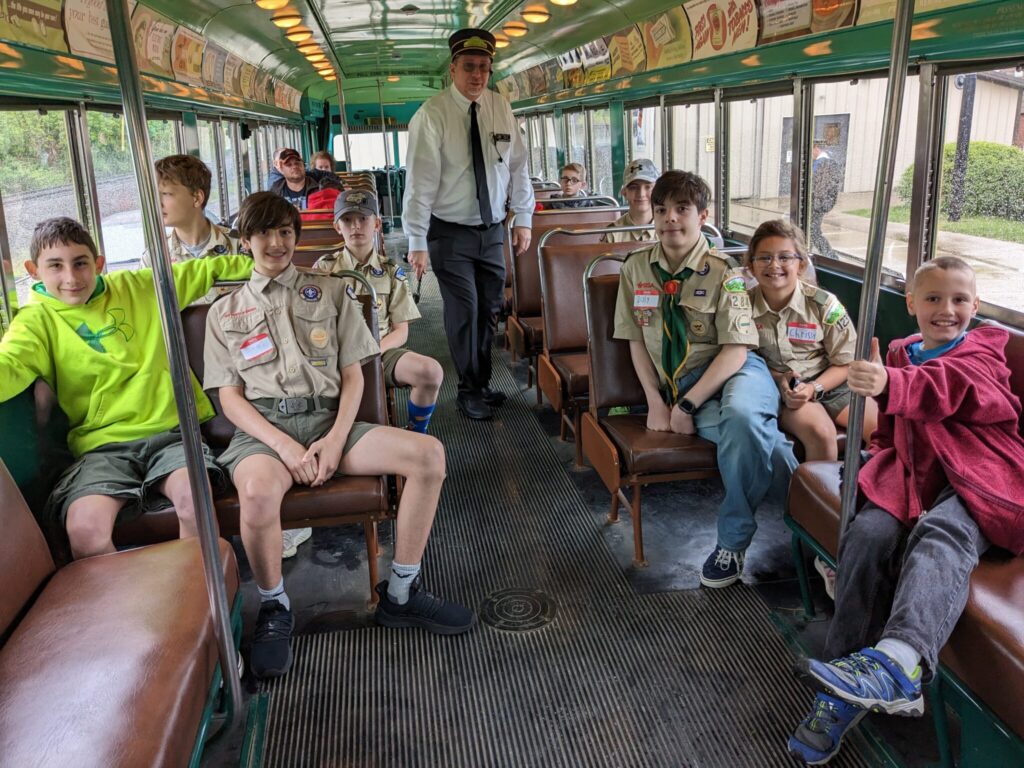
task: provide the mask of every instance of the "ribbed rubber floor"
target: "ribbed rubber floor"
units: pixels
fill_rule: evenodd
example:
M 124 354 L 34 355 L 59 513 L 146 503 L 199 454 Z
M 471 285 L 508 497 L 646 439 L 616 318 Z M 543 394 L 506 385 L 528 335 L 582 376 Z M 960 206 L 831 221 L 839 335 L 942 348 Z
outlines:
M 511 396 L 495 422 L 482 424 L 462 419 L 453 406 L 455 387 L 440 322 L 440 301 L 432 275 L 424 281 L 423 320 L 413 326 L 413 347 L 442 361 L 448 374 L 431 430 L 447 447 L 448 477 L 425 561 L 425 579 L 433 591 L 479 608 L 489 593 L 513 587 L 541 590 L 557 604 L 553 623 L 529 632 L 506 632 L 482 625 L 461 638 L 434 637 L 415 630 L 391 631 L 374 627 L 296 637 L 294 666 L 288 676 L 265 687 L 271 698 L 264 766 L 283 766 L 783 766 L 793 764 L 785 749 L 787 736 L 803 716 L 811 697 L 790 674 L 792 658 L 759 596 L 750 587 L 636 595 L 613 560 L 575 486 L 516 385 L 504 355 L 496 353 L 493 384 Z M 868 766 L 852 742 L 832 765 Z

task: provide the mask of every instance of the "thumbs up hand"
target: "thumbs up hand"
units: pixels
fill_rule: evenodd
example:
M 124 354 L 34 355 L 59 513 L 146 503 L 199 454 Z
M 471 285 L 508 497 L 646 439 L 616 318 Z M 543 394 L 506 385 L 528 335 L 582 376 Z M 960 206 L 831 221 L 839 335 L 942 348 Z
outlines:
M 848 386 L 855 394 L 866 397 L 881 395 L 888 386 L 888 373 L 881 359 L 878 338 L 872 339 L 870 356 L 868 360 L 856 360 L 850 364 L 848 378 Z

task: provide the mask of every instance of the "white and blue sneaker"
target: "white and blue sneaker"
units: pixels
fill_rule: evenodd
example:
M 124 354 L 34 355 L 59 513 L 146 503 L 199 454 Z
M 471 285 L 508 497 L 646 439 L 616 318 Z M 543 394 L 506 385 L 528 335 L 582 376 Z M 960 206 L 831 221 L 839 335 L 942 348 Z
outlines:
M 903 716 L 919 716 L 923 714 L 924 704 L 921 689 L 921 667 L 916 667 L 912 675 L 908 677 L 897 662 L 884 653 L 869 647 L 845 657 L 839 658 L 827 663 L 811 659 L 803 660 L 797 664 L 801 672 L 807 676 L 815 687 L 850 704 L 869 710 Z
M 802 721 L 788 741 L 787 746 L 789 753 L 798 760 L 809 765 L 822 765 L 831 760 L 839 750 L 844 736 L 851 729 L 867 714 L 867 710 L 847 703 L 823 693 L 818 693 L 813 704 L 810 714 Z
M 718 545 L 704 563 L 700 579 L 702 585 L 713 588 L 721 588 L 729 586 L 739 580 L 743 570 L 745 552 L 728 550 Z

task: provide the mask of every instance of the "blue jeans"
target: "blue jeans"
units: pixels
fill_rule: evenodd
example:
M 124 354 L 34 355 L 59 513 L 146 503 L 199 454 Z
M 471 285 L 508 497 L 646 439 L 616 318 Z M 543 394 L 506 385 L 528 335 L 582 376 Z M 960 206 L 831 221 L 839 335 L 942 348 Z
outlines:
M 791 444 L 778 429 L 777 420 L 780 398 L 778 390 L 762 358 L 748 350 L 746 361 L 740 370 L 727 380 L 716 397 L 704 403 L 696 413 L 695 422 L 699 436 L 716 444 L 718 466 L 726 494 L 718 513 L 718 545 L 732 551 L 743 551 L 749 546 L 757 527 L 753 513 L 767 495 L 782 501 L 788 492 L 790 478 L 797 465 Z M 693 370 L 679 379 L 680 391 L 687 391 L 704 373 L 706 366 Z
M 904 641 L 921 655 L 927 679 L 937 670 L 939 652 L 946 643 L 967 603 L 970 577 L 989 544 L 957 495 L 949 488 L 911 530 L 890 514 L 868 503 L 854 517 L 840 543 L 835 612 L 825 644 L 825 658 L 838 658 L 878 642 L 883 636 Z

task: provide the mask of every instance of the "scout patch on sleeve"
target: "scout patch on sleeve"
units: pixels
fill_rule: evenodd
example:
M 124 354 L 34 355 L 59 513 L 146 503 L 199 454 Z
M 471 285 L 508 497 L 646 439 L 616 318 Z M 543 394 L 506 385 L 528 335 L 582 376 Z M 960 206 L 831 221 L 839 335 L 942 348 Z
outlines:
M 310 302 L 316 302 L 320 301 L 322 294 L 321 288 L 314 284 L 307 284 L 302 286 L 299 290 L 300 295 L 303 300 Z
M 823 320 L 824 324 L 829 326 L 838 324 L 843 318 L 848 317 L 845 307 L 838 301 L 827 311 Z
M 400 280 L 404 280 L 407 274 L 405 270 L 401 267 L 397 267 L 395 271 L 395 278 Z
M 240 351 L 243 357 L 247 362 L 256 359 L 273 351 L 275 346 L 267 333 L 261 333 L 242 342 L 240 346 Z
M 751 307 L 749 296 L 746 292 L 742 293 L 732 293 L 728 296 L 729 300 L 729 306 L 736 309 L 748 309 Z
M 357 300 L 357 296 L 355 290 L 353 286 L 350 285 L 346 287 L 346 294 L 353 300 Z
M 787 335 L 790 342 L 804 344 L 815 342 L 817 326 L 812 323 L 807 323 L 789 322 L 787 328 Z
M 746 291 L 745 284 L 743 278 L 739 276 L 734 276 L 727 279 L 723 284 L 723 288 L 726 292 L 733 293 L 745 293 Z

